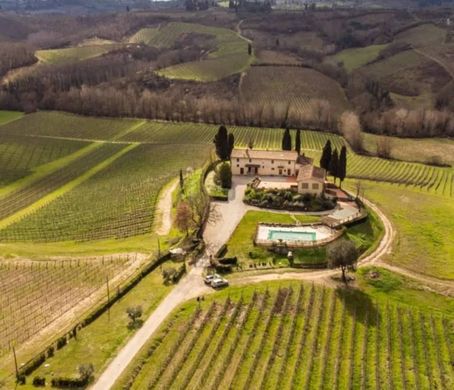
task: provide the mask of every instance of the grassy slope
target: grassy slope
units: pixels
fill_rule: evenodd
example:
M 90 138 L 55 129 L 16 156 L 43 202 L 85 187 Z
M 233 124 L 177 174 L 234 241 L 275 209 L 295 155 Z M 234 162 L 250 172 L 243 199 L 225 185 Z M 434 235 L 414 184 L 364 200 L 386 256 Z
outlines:
M 380 51 L 386 47 L 386 43 L 381 45 L 373 45 L 367 46 L 363 48 L 357 48 L 347 49 L 340 52 L 328 58 L 329 61 L 342 62 L 347 72 L 350 72 L 365 65 L 370 62 L 376 59 Z
M 397 232 L 397 237 L 392 254 L 386 258 L 389 263 L 407 268 L 412 271 L 423 273 L 431 276 L 449 279 L 454 279 L 454 204 L 451 198 L 413 189 L 403 186 L 396 186 L 368 181 L 364 182 L 365 196 L 380 207 L 389 217 Z
M 413 139 L 393 137 L 385 137 L 390 140 L 391 148 L 391 156 L 396 159 L 405 161 L 428 162 L 434 157 L 437 157 L 442 162 L 446 164 L 454 165 L 454 140 L 438 138 L 433 138 Z M 382 137 L 371 134 L 364 133 L 364 146 L 367 151 L 372 153 L 376 153 L 377 141 Z
M 0 125 L 4 125 L 5 124 L 21 118 L 24 114 L 22 112 L 14 111 L 10 111 L 0 110 Z

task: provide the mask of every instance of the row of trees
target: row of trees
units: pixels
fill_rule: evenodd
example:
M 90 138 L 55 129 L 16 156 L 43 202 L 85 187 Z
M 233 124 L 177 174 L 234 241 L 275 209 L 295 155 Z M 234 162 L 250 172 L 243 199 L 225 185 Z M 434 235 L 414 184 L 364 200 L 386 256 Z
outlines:
M 284 131 L 282 141 L 282 150 L 291 151 L 292 149 L 292 139 L 289 128 L 286 128 Z M 295 145 L 294 149 L 299 155 L 301 152 L 301 131 L 302 130 L 298 129 L 296 130 Z
M 335 183 L 338 178 L 341 186 L 347 174 L 347 149 L 345 145 L 341 148 L 340 155 L 335 147 L 334 151 L 332 148 L 331 143 L 329 139 L 325 144 L 322 153 L 320 160 L 320 167 L 324 168 L 327 172 L 333 176 Z

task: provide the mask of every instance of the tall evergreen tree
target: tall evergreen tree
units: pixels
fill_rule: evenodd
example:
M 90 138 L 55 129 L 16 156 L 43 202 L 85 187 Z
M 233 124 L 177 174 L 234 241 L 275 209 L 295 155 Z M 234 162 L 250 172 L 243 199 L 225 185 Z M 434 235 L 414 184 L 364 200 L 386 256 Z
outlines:
M 340 185 L 341 187 L 342 183 L 346 176 L 347 162 L 347 150 L 345 145 L 343 145 L 341 150 L 339 158 L 338 171 L 338 177 L 340 180 Z
M 221 125 L 219 128 L 217 133 L 214 138 L 214 142 L 216 151 L 216 153 L 220 159 L 224 161 L 228 159 L 229 155 L 229 143 L 227 130 L 225 126 Z
M 290 132 L 291 131 L 287 128 L 286 128 L 283 135 L 282 142 L 282 150 L 286 150 L 290 151 L 292 148 L 292 142 Z
M 228 158 L 230 158 L 232 151 L 234 148 L 235 140 L 234 135 L 233 133 L 229 133 L 228 138 Z
M 330 162 L 332 154 L 332 149 L 330 140 L 327 140 L 323 149 L 322 154 L 320 161 L 320 167 L 326 169 L 324 170 L 329 171 L 330 167 Z
M 339 158 L 337 149 L 334 149 L 333 153 L 331 157 L 329 169 L 330 174 L 333 176 L 334 180 L 335 183 L 337 178 L 339 177 L 338 173 L 339 167 Z
M 180 189 L 181 193 L 184 193 L 184 178 L 182 169 L 180 169 L 179 180 Z
M 297 129 L 296 133 L 295 146 L 295 150 L 300 156 L 301 150 L 301 133 L 300 129 Z

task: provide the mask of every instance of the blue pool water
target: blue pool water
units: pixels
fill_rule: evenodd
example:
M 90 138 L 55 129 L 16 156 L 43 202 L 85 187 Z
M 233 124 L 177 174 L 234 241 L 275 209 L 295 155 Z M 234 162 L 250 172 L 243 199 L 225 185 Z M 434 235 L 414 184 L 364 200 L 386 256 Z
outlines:
M 316 233 L 314 232 L 297 231 L 281 230 L 270 230 L 268 233 L 268 239 L 271 240 L 295 241 L 316 241 Z

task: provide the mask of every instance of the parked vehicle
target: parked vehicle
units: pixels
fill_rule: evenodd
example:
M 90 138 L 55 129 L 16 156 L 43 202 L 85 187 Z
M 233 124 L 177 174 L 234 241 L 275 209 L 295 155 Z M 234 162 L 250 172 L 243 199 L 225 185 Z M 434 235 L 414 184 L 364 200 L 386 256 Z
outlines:
M 214 289 L 225 287 L 227 287 L 229 284 L 227 280 L 223 278 L 216 278 L 211 281 L 211 287 L 216 288 Z
M 204 279 L 205 284 L 210 285 L 211 285 L 211 282 L 215 279 L 220 279 L 221 277 L 217 274 L 216 273 L 214 274 L 206 275 Z

